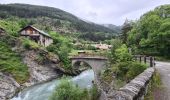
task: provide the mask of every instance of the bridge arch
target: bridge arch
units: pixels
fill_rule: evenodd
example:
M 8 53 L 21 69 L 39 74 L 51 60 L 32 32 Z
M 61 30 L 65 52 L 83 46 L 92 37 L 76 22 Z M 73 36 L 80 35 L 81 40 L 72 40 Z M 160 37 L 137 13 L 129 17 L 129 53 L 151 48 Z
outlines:
M 81 67 L 85 68 L 89 68 L 92 69 L 92 67 L 88 62 L 80 60 L 76 60 L 78 61 L 72 62 L 72 67 L 75 69 L 81 69 Z
M 72 57 L 71 59 L 73 68 L 74 66 L 76 67 L 78 66 L 75 66 L 75 65 L 80 62 L 84 62 L 88 64 L 92 69 L 93 70 L 96 77 L 98 76 L 98 75 L 101 71 L 101 70 L 105 68 L 107 63 L 107 58 L 101 57 L 96 57 L 92 56 L 94 57 L 88 57 L 90 56 L 86 57 L 85 56 L 83 57 Z

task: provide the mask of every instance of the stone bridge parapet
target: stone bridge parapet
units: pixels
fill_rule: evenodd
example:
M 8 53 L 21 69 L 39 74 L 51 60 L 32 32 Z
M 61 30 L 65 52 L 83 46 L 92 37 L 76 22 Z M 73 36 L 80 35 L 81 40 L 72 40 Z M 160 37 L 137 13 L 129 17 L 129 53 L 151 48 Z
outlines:
M 125 86 L 121 88 L 117 91 L 112 92 L 107 95 L 107 99 L 105 100 L 144 100 L 144 97 L 147 92 L 147 90 L 148 84 L 152 77 L 155 70 L 153 67 L 149 67 L 151 68 L 148 68 L 142 73 L 136 77 L 136 78 L 132 80 L 127 84 Z

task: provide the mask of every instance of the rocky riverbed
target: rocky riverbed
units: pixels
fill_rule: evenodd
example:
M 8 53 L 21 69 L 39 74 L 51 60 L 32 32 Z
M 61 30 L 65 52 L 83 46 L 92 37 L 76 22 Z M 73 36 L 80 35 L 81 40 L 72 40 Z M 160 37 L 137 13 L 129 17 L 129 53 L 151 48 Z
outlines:
M 29 73 L 29 78 L 25 83 L 21 84 L 17 83 L 16 81 L 11 74 L 2 72 L 0 72 L 0 100 L 4 100 L 8 99 L 12 97 L 22 89 L 33 85 L 45 82 L 59 77 L 64 73 L 65 73 L 64 69 L 61 68 L 59 64 L 61 64 L 60 63 L 59 59 L 57 55 L 51 54 L 45 50 L 41 49 L 35 50 L 26 50 L 17 45 L 14 49 L 12 50 L 17 52 L 21 55 L 23 63 L 27 65 Z M 40 52 L 42 54 L 45 59 L 41 63 L 38 61 L 37 60 L 39 56 Z

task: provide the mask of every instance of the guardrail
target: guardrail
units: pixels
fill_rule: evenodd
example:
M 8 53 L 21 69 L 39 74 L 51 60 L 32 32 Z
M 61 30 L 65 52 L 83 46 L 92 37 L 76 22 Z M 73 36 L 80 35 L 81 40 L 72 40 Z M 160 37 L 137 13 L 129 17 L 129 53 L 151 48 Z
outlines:
M 142 63 L 142 62 L 146 64 L 149 64 L 150 67 L 154 67 L 155 65 L 155 58 L 151 56 L 139 55 L 134 55 L 133 58 L 134 56 L 134 60 L 138 61 Z

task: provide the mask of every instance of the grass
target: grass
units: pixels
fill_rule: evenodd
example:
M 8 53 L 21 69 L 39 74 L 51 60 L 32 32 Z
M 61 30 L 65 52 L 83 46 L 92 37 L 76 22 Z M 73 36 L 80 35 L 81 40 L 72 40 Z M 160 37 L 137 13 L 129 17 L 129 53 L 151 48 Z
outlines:
M 127 84 L 126 81 L 121 80 L 119 79 L 115 79 L 115 89 L 119 89 Z
M 91 55 L 89 54 L 93 55 L 106 56 L 107 56 L 107 52 L 109 51 L 101 50 L 74 50 L 74 48 L 71 52 L 70 54 L 69 52 L 69 56 L 79 55 L 78 54 L 78 52 L 81 51 L 85 51 L 86 53 L 87 54 Z
M 147 93 L 144 98 L 144 100 L 154 100 L 154 96 L 156 95 L 157 91 L 159 91 L 158 95 L 160 95 L 160 91 L 164 90 L 163 89 L 161 80 L 160 75 L 157 71 L 155 71 L 151 81 L 149 84 Z
M 41 47 L 37 44 L 37 43 L 26 38 L 21 38 L 23 45 L 26 49 L 37 49 Z
M 10 73 L 16 80 L 18 83 L 22 83 L 26 81 L 29 77 L 28 69 L 26 65 L 22 63 L 21 57 L 16 53 L 12 51 L 10 46 L 5 42 L 0 40 L 0 72 Z

